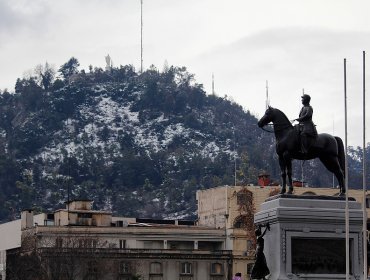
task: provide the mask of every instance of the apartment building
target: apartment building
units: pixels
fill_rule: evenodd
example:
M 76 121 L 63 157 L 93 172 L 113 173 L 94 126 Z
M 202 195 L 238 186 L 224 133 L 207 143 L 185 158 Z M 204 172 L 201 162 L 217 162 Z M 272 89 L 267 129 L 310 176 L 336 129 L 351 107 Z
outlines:
M 160 221 L 156 220 L 113 217 L 110 212 L 92 210 L 92 201 L 79 200 L 68 203 L 65 209 L 59 209 L 52 214 L 44 215 L 45 220 L 41 223 L 34 220 L 33 211 L 27 210 L 22 212 L 21 223 L 21 248 L 17 251 L 11 251 L 8 255 L 7 272 L 8 279 L 13 279 L 12 276 L 21 273 L 18 269 L 22 265 L 16 256 L 36 254 L 40 261 L 27 271 L 28 275 L 34 274 L 36 279 L 131 279 L 168 280 L 178 279 L 183 280 L 203 279 L 216 280 L 223 280 L 229 277 L 232 252 L 226 249 L 225 238 L 225 230 L 196 225 L 189 221 Z
M 197 192 L 198 210 L 198 221 L 166 220 L 159 220 L 119 217 L 113 217 L 111 212 L 94 210 L 92 200 L 77 200 L 67 203 L 65 209 L 59 209 L 51 213 L 34 215 L 32 210 L 22 211 L 21 219 L 0 225 L 0 280 L 5 279 L 5 271 L 8 279 L 12 279 L 12 273 L 18 274 L 25 270 L 25 265 L 20 262 L 19 256 L 29 256 L 27 274 L 36 276 L 27 279 L 116 279 L 133 280 L 137 279 L 154 280 L 222 280 L 231 279 L 236 272 L 242 273 L 244 279 L 248 279 L 249 272 L 254 262 L 255 238 L 253 224 L 254 214 L 259 211 L 261 205 L 268 197 L 277 193 L 280 188 L 269 186 L 222 186 Z M 336 195 L 339 189 L 296 187 L 295 195 Z M 362 191 L 350 190 L 349 195 L 362 203 Z M 370 198 L 366 198 L 366 204 L 370 207 Z M 33 254 L 37 254 L 37 259 L 32 259 Z

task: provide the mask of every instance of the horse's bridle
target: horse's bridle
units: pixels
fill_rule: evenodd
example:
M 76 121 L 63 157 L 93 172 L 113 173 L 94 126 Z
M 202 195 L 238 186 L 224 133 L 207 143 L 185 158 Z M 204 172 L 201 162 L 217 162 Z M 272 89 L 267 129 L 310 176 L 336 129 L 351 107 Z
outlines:
M 273 131 L 265 129 L 264 126 L 262 127 L 261 128 L 261 129 L 269 133 L 273 133 L 276 131 L 272 130 Z M 273 124 L 266 124 L 265 126 L 273 126 Z
M 272 131 L 268 130 L 263 127 L 261 127 L 261 129 L 269 133 L 274 133 L 282 130 L 286 128 L 288 128 L 292 126 L 291 124 L 283 125 L 278 123 L 276 124 L 266 124 L 265 127 L 266 125 L 273 126 L 273 130 Z

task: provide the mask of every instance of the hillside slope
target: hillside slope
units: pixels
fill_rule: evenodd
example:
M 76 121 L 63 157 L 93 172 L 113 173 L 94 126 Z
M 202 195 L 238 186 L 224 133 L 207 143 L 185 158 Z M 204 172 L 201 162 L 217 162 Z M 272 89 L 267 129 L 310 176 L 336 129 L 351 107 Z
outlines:
M 0 208 L 0 220 L 10 219 L 23 208 L 36 207 L 48 210 L 63 206 L 70 189 L 70 198 L 86 198 L 93 199 L 97 207 L 112 211 L 117 214 L 157 218 L 179 217 L 193 217 L 196 207 L 195 190 L 235 183 L 235 165 L 238 184 L 256 183 L 258 172 L 268 172 L 274 180 L 280 181 L 273 136 L 264 132 L 256 126 L 257 119 L 239 105 L 224 97 L 206 94 L 201 86 L 185 68 L 173 67 L 161 72 L 153 67 L 140 75 L 129 65 L 107 71 L 97 68 L 89 73 L 77 71 L 46 86 L 34 77 L 18 79 L 15 94 L 3 93 L 0 97 L 0 203 L 6 207 Z M 306 179 L 316 186 L 331 184 L 331 175 L 323 170 L 316 160 L 307 165 Z

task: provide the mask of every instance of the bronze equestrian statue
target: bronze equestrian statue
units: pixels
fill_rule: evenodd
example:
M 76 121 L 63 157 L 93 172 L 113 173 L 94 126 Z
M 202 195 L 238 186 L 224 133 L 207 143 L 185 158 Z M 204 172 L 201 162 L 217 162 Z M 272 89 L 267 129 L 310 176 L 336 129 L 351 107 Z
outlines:
M 317 138 L 317 133 L 316 128 L 312 120 L 313 110 L 313 109 L 310 104 L 311 97 L 307 94 L 303 94 L 301 98 L 302 98 L 302 102 L 303 106 L 301 110 L 298 118 L 294 120 L 299 122 L 298 128 L 299 128 L 300 141 L 301 145 L 301 150 L 302 154 L 306 155 L 308 152 L 309 148 L 315 140 L 316 136 Z
M 283 182 L 280 193 L 283 194 L 286 192 L 286 176 L 288 176 L 288 183 L 289 189 L 287 193 L 291 195 L 293 191 L 292 178 L 292 159 L 307 160 L 318 158 L 330 172 L 334 173 L 338 181 L 340 189 L 340 196 L 345 195 L 344 177 L 345 179 L 345 155 L 343 142 L 340 137 L 335 137 L 329 134 L 323 133 L 316 136 L 312 142 L 308 145 L 307 150 L 302 152 L 300 137 L 300 130 L 293 126 L 284 113 L 275 108 L 269 107 L 262 118 L 258 122 L 258 126 L 262 128 L 266 125 L 271 122 L 273 123 L 274 132 L 276 140 L 276 152 L 278 156 Z M 300 121 L 304 123 L 305 117 L 304 119 Z M 312 113 L 310 118 L 312 122 Z

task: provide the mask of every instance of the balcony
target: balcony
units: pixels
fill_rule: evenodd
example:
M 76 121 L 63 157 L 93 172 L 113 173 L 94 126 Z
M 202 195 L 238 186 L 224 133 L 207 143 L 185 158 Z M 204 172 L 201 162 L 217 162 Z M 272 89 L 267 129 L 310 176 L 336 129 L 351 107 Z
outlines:
M 206 250 L 183 250 L 161 249 L 131 249 L 109 248 L 72 248 L 64 247 L 60 248 L 52 247 L 45 247 L 37 249 L 43 256 L 68 256 L 69 254 L 80 255 L 93 255 L 101 257 L 110 258 L 122 258 L 137 259 L 144 258 L 167 259 L 204 259 L 225 260 L 230 259 L 232 255 L 232 251 L 230 250 L 204 251 Z

